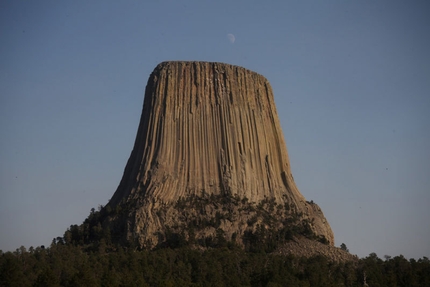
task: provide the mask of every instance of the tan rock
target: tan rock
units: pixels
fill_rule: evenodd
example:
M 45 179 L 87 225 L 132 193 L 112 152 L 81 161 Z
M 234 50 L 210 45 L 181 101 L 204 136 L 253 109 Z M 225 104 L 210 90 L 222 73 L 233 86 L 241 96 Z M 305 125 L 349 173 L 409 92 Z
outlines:
M 252 203 L 258 203 L 265 199 L 273 199 L 278 204 L 289 203 L 297 213 L 302 213 L 304 218 L 312 222 L 311 227 L 316 234 L 325 237 L 332 246 L 334 242 L 334 237 L 331 229 L 320 208 L 315 203 L 308 203 L 295 185 L 292 175 L 286 146 L 275 106 L 272 89 L 267 79 L 256 73 L 240 67 L 221 63 L 199 62 L 163 62 L 154 69 L 147 83 L 142 114 L 134 147 L 127 164 L 121 181 L 109 204 L 114 209 L 117 205 L 129 207 L 125 221 L 127 225 L 127 240 L 136 240 L 142 245 L 155 245 L 158 241 L 156 234 L 164 229 L 166 225 L 178 224 L 176 211 L 171 207 L 181 198 L 188 198 L 192 196 L 230 194 L 239 198 L 246 198 Z M 221 225 L 231 234 L 237 231 L 243 233 L 240 221 L 249 215 L 236 214 L 236 222 Z M 215 206 L 208 206 L 200 211 L 201 214 L 213 214 Z M 112 217 L 110 221 L 118 220 Z

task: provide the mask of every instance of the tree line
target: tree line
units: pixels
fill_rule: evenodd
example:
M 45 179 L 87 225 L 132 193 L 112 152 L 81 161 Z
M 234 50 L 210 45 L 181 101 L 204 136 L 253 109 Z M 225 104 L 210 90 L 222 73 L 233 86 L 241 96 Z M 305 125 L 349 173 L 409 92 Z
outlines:
M 198 249 L 188 246 L 173 248 L 161 248 L 153 250 L 139 250 L 135 248 L 117 246 L 115 249 L 108 249 L 105 243 L 100 242 L 96 249 L 87 250 L 81 246 L 66 244 L 62 238 L 56 238 L 49 247 L 26 248 L 22 247 L 13 252 L 0 252 L 0 286 L 299 286 L 430 286 L 430 260 L 426 257 L 417 260 L 413 259 L 408 260 L 402 256 L 391 257 L 387 256 L 382 261 L 374 252 L 356 262 L 332 262 L 322 256 L 307 258 L 279 255 L 262 252 L 248 252 L 233 244 L 217 248 Z
M 302 222 L 299 215 L 291 211 L 289 206 L 277 206 L 273 201 L 265 200 L 254 206 L 248 203 L 246 199 L 223 196 L 212 198 L 194 198 L 177 201 L 180 209 L 197 209 L 212 202 L 219 202 L 219 206 L 235 206 L 248 209 L 269 226 L 281 218 L 285 219 L 284 228 L 275 230 L 266 229 L 261 225 L 257 225 L 255 231 L 244 234 L 243 245 L 239 245 L 235 237 L 227 238 L 222 229 L 217 229 L 215 236 L 210 236 L 201 241 L 193 240 L 192 236 L 185 236 L 183 230 L 179 232 L 173 229 L 166 229 L 163 242 L 153 250 L 143 249 L 132 242 L 120 240 L 124 224 L 109 226 L 101 224 L 107 216 L 120 216 L 131 208 L 126 206 L 106 207 L 100 206 L 98 210 L 92 209 L 89 215 L 81 225 L 71 225 L 61 237 L 54 238 L 50 246 L 30 247 L 28 250 L 23 246 L 12 252 L 4 252 L 0 250 L 0 286 L 177 286 L 326 286 L 430 286 L 430 260 L 426 257 L 408 260 L 402 256 L 379 258 L 375 253 L 353 262 L 334 262 L 323 256 L 316 256 L 309 258 L 276 254 L 272 252 L 295 235 L 304 235 L 311 239 L 320 241 L 323 239 L 314 236 L 310 231 L 308 222 Z M 204 223 L 216 228 L 228 213 L 215 212 L 214 218 L 187 227 L 189 234 L 198 227 L 203 229 Z M 247 224 L 252 227 L 256 222 L 252 217 Z M 342 244 L 341 249 L 348 251 L 346 245 Z

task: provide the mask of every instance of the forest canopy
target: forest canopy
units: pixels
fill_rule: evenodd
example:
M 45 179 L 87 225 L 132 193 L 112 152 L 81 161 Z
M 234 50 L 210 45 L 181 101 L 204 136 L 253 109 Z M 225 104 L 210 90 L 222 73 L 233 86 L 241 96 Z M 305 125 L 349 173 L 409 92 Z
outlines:
M 26 248 L 22 247 L 13 252 L 0 252 L 0 286 L 364 286 L 430 286 L 430 262 L 428 258 L 406 260 L 403 256 L 387 257 L 383 261 L 374 253 L 355 262 L 347 262 L 335 263 L 322 256 L 316 256 L 309 258 L 270 254 L 263 252 L 248 252 L 232 244 L 223 247 L 200 250 L 187 246 L 175 248 L 162 248 L 154 250 L 138 250 L 134 248 L 121 247 L 108 251 L 105 244 L 102 240 L 96 250 L 88 250 L 72 244 L 66 244 L 62 238 L 58 238 L 48 247 Z

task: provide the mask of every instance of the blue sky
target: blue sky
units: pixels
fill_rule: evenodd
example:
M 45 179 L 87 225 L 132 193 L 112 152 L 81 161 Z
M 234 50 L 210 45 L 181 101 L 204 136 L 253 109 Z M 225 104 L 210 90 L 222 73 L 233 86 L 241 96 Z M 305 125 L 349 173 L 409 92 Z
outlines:
M 142 108 L 145 85 L 150 73 L 159 62 L 170 60 L 199 60 L 224 62 L 242 66 L 264 75 L 271 83 L 290 157 L 293 175 L 302 195 L 320 205 L 334 231 L 337 246 L 344 242 L 351 252 L 362 257 L 374 252 L 379 256 L 430 257 L 430 148 L 430 3 L 426 1 L 153 1 L 1 1 L 0 9 L 0 250 L 14 250 L 21 246 L 49 245 L 53 237 L 61 236 L 71 224 L 80 224 L 88 215 L 91 208 L 106 204 L 116 189 L 133 145 Z M 235 42 L 230 41 L 228 34 L 235 35 Z

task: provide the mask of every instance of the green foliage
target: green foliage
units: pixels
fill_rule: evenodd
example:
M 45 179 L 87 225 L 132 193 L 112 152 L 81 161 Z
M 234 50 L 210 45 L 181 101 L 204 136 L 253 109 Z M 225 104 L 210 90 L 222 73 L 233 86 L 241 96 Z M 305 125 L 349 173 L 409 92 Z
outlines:
M 23 247 L 14 252 L 0 253 L 0 286 L 363 286 L 365 279 L 367 286 L 430 286 L 430 262 L 428 258 L 406 260 L 402 255 L 382 261 L 373 253 L 356 263 L 351 262 L 339 263 L 330 262 L 327 258 L 320 256 L 309 258 L 301 258 L 263 253 L 247 252 L 240 248 L 226 245 L 224 240 L 213 239 L 221 243 L 218 248 L 212 248 L 201 251 L 189 247 L 163 248 L 151 251 L 145 250 L 137 251 L 133 249 L 120 247 L 115 251 L 86 251 L 81 247 L 63 243 L 57 240 L 48 248 L 32 248 L 28 251 Z M 222 231 L 218 231 L 217 237 L 223 237 Z
M 299 235 L 328 244 L 328 240 L 324 237 L 315 235 L 311 229 L 312 222 L 304 218 L 302 213 L 297 212 L 292 204 L 277 204 L 274 199 L 265 198 L 258 203 L 249 202 L 248 198 L 230 194 L 231 192 L 226 191 L 221 194 L 207 194 L 203 191 L 201 195 L 192 195 L 186 198 L 181 198 L 173 205 L 155 210 L 156 214 L 161 218 L 167 215 L 167 208 L 174 208 L 179 215 L 173 219 L 173 226 L 167 226 L 158 232 L 158 248 L 178 248 L 190 245 L 199 245 L 205 248 L 239 244 L 246 247 L 246 251 L 259 252 L 272 252 L 280 245 L 291 239 L 295 236 Z M 81 225 L 71 225 L 62 237 L 56 239 L 67 245 L 81 246 L 90 251 L 95 251 L 101 249 L 105 251 L 114 251 L 120 246 L 127 246 L 131 247 L 137 242 L 128 242 L 125 237 L 127 225 L 126 221 L 132 209 L 131 203 L 120 203 L 113 208 L 109 205 L 92 208 L 89 215 Z M 235 234 L 235 239 L 227 238 L 225 233 L 222 237 L 213 234 L 213 230 L 221 229 L 226 220 L 231 222 L 244 215 L 247 216 L 247 230 Z M 209 230 L 212 232 L 211 236 L 200 237 Z
M 277 204 L 274 199 L 265 198 L 257 204 L 248 201 L 246 197 L 242 198 L 227 192 L 218 195 L 212 194 L 207 194 L 203 192 L 200 196 L 194 195 L 184 198 L 180 198 L 173 207 L 177 211 L 177 217 L 172 219 L 178 221 L 170 226 L 165 225 L 163 229 L 158 232 L 158 244 L 155 248 L 179 248 L 192 245 L 199 245 L 204 248 L 211 248 L 240 245 L 244 247 L 246 251 L 255 252 L 264 252 L 269 253 L 274 251 L 282 244 L 299 235 L 328 244 L 327 238 L 320 236 L 316 236 L 311 229 L 312 222 L 304 218 L 302 214 L 296 211 L 293 205 L 285 204 Z M 122 246 L 126 246 L 135 248 L 140 246 L 134 242 L 127 241 L 124 236 L 127 232 L 127 219 L 133 208 L 130 203 L 123 202 L 114 208 L 109 205 L 92 208 L 89 215 L 81 225 L 71 225 L 62 236 L 54 240 L 58 243 L 83 247 L 87 251 L 102 251 L 107 252 L 116 250 Z M 248 227 L 244 232 L 226 235 L 222 229 L 223 224 L 227 221 L 231 222 L 240 218 L 244 213 L 247 217 L 246 222 Z M 170 212 L 166 209 L 171 207 L 162 207 L 155 211 L 161 218 Z M 212 235 L 203 237 L 207 230 L 211 230 Z M 151 242 L 147 242 L 153 247 Z
M 287 241 L 291 240 L 295 236 L 299 235 L 328 244 L 327 238 L 320 236 L 316 236 L 313 232 L 311 226 L 313 223 L 303 217 L 303 214 L 296 211 L 293 205 L 287 204 L 282 205 L 277 203 L 274 199 L 265 198 L 261 201 L 257 203 L 249 202 L 246 197 L 242 198 L 225 191 L 223 194 L 218 195 L 212 194 L 208 195 L 204 193 L 200 196 L 195 195 L 185 198 L 180 198 L 174 206 L 179 214 L 178 221 L 184 223 L 173 227 L 177 232 L 181 231 L 189 235 L 212 227 L 217 230 L 221 227 L 222 223 L 226 221 L 232 221 L 242 215 L 247 215 L 247 228 L 243 234 L 235 234 L 235 238 L 233 242 L 237 242 L 243 245 L 246 251 L 255 252 L 271 252 Z M 217 247 L 219 244 L 216 239 L 207 237 L 196 241 L 203 247 Z M 227 242 L 234 239 L 226 238 Z M 210 212 L 206 210 L 212 211 L 212 216 Z
M 87 219 L 80 225 L 73 225 L 65 232 L 63 237 L 54 238 L 49 247 L 30 247 L 28 251 L 22 246 L 14 252 L 0 252 L 0 286 L 364 286 L 430 286 L 430 262 L 427 257 L 417 260 L 407 260 L 402 255 L 394 257 L 385 256 L 385 262 L 374 253 L 356 262 L 333 263 L 321 255 L 309 258 L 275 255 L 271 253 L 298 234 L 327 244 L 327 239 L 313 235 L 310 221 L 305 219 L 289 205 L 276 205 L 274 200 L 265 199 L 257 204 L 226 192 L 222 195 L 202 195 L 178 200 L 175 207 L 180 210 L 196 210 L 205 216 L 195 217 L 188 221 L 186 226 L 167 227 L 159 235 L 161 243 L 153 250 L 140 250 L 129 243 L 121 242 L 121 236 L 124 232 L 124 225 L 120 220 L 114 225 L 103 224 L 107 217 L 120 218 L 127 213 L 128 207 L 122 204 L 114 208 L 99 206 L 98 210 L 92 209 Z M 221 227 L 224 221 L 231 220 L 236 211 L 248 213 L 247 230 L 243 235 L 235 233 L 229 239 Z M 208 227 L 215 228 L 216 232 L 211 236 L 197 238 L 196 233 Z M 206 217 L 204 209 L 210 204 L 215 212 Z M 346 245 L 342 243 L 341 248 L 347 251 Z M 239 239 L 245 248 L 238 245 Z M 160 210 L 160 217 L 164 213 Z
M 349 250 L 346 245 L 345 243 L 342 243 L 340 246 L 341 249 L 347 252 L 349 252 Z

